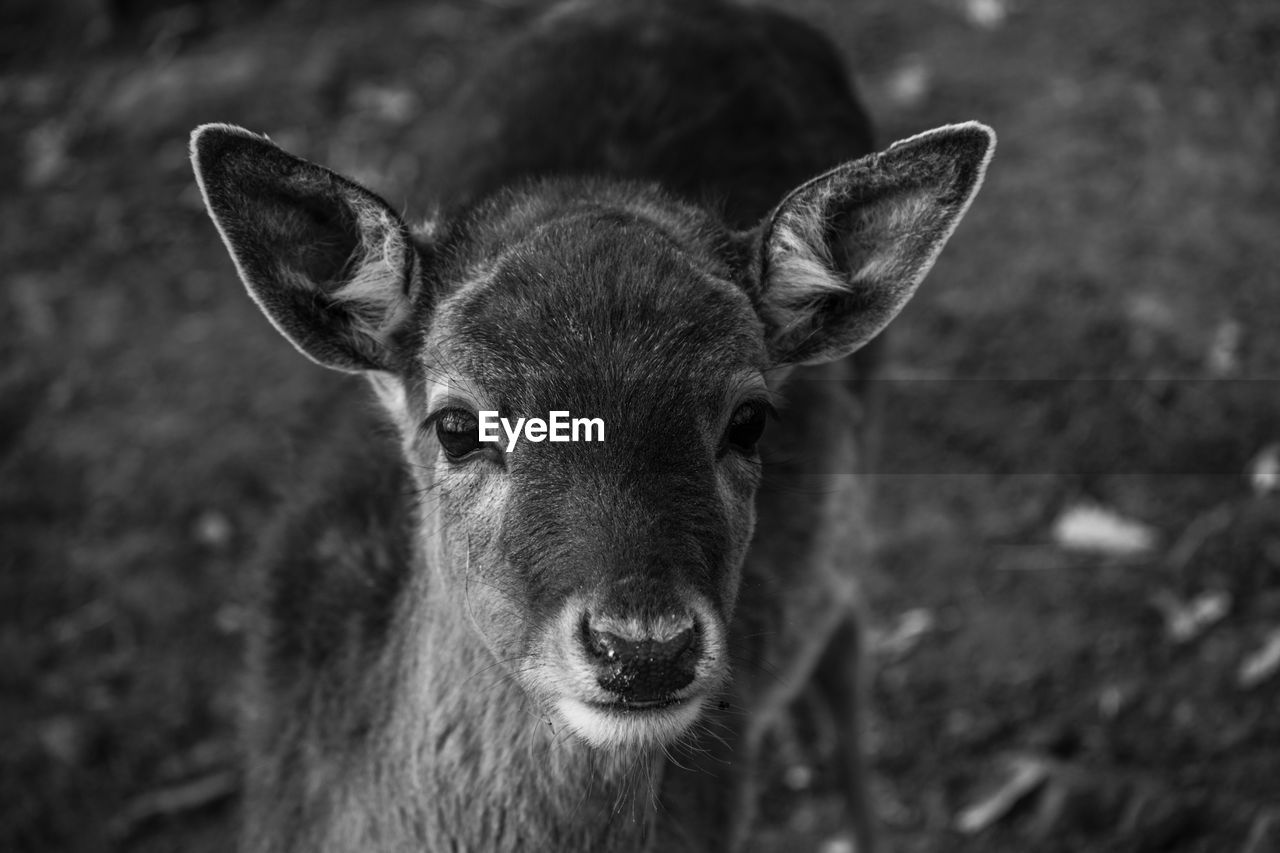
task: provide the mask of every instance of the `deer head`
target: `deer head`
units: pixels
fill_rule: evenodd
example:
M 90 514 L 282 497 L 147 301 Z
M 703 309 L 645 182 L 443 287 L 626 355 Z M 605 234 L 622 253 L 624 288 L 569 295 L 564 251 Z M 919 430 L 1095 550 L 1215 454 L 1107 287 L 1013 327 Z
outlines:
M 411 230 L 386 202 L 362 187 L 238 127 L 206 124 L 192 135 L 192 160 L 206 203 L 251 296 L 279 331 L 309 358 L 329 368 L 366 375 L 398 431 L 421 495 L 418 572 L 433 572 L 432 593 L 467 611 L 469 627 L 538 705 L 592 746 L 623 749 L 665 744 L 686 731 L 728 676 L 727 632 L 755 519 L 754 499 L 761 477 L 759 450 L 780 377 L 791 367 L 843 358 L 876 336 L 910 299 L 977 192 L 995 141 L 990 128 L 972 122 L 933 130 L 828 172 L 793 190 L 755 230 L 733 233 L 709 213 L 648 186 L 581 179 L 548 181 L 510 189 L 452 217 Z M 603 421 L 604 441 L 483 441 L 478 426 L 482 410 L 513 421 L 562 411 Z

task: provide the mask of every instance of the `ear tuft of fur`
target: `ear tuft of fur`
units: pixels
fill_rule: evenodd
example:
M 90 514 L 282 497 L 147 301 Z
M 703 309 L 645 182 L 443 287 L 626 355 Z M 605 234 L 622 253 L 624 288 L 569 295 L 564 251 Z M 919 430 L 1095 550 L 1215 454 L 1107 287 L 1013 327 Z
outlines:
M 995 145 L 995 132 L 978 122 L 941 127 L 893 144 L 886 151 L 847 163 L 804 184 L 788 195 L 765 224 L 763 251 L 763 311 L 770 335 L 770 347 L 777 364 L 815 363 L 845 356 L 873 339 L 911 298 L 968 208 L 981 185 Z

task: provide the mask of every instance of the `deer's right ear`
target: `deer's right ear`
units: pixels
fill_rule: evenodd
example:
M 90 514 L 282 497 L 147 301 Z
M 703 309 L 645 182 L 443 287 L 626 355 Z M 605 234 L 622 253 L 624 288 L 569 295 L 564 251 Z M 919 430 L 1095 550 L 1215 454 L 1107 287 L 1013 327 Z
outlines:
M 766 324 L 770 357 L 776 365 L 812 364 L 843 357 L 869 342 L 895 317 L 913 295 L 979 189 L 996 140 L 993 131 L 980 123 L 970 122 L 936 129 L 892 145 L 887 151 L 847 163 L 804 184 L 786 197 L 766 222 L 763 234 L 760 310 Z
M 251 296 L 277 329 L 308 357 L 325 366 L 348 372 L 392 369 L 388 340 L 392 332 L 408 317 L 419 281 L 415 249 L 403 222 L 382 198 L 333 172 L 289 154 L 265 138 L 235 126 L 212 124 L 198 127 L 191 136 L 191 160 L 206 205 Z

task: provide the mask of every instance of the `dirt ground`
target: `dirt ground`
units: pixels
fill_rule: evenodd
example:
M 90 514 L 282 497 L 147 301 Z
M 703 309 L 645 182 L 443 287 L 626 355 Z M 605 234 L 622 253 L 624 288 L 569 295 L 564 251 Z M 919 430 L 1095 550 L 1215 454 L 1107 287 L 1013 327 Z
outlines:
M 808 0 L 791 5 L 824 26 L 843 49 L 885 142 L 943 123 L 976 117 L 996 127 L 1001 142 L 985 188 L 916 301 L 898 322 L 885 387 L 889 425 L 880 467 L 881 567 L 868 581 L 877 639 L 873 743 L 879 809 L 900 851 L 1280 851 L 1280 841 L 1280 469 L 1280 5 L 1270 0 L 1035 3 L 1028 0 Z M 273 504 L 289 426 L 304 411 L 320 419 L 337 380 L 295 354 L 248 301 L 201 206 L 186 158 L 187 132 L 205 120 L 240 123 L 363 181 L 409 212 L 426 209 L 414 154 L 449 129 L 431 121 L 475 54 L 498 33 L 521 26 L 539 3 L 453 1 L 354 5 L 101 3 L 13 4 L 0 23 L 0 435 L 0 850 L 227 850 L 238 792 L 232 723 L 246 590 L 244 562 Z M 827 835 L 835 806 L 801 750 L 782 737 L 759 849 L 849 849 Z

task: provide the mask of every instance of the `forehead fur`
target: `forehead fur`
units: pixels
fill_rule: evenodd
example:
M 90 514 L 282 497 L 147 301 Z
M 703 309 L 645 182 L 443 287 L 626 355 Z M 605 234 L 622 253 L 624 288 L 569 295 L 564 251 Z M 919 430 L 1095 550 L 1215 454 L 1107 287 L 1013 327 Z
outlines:
M 743 289 L 735 281 L 732 259 L 727 257 L 728 235 L 702 212 L 643 188 L 625 187 L 591 194 L 578 185 L 507 197 L 490 205 L 489 216 L 469 225 L 465 246 L 454 247 L 455 279 L 432 324 L 427 364 L 465 373 L 509 406 L 534 406 L 549 397 L 552 405 L 567 406 L 589 389 L 618 391 L 644 383 L 670 386 L 706 385 L 765 365 L 763 327 Z

